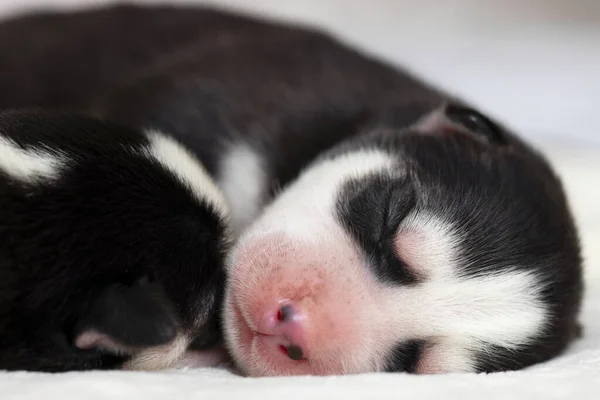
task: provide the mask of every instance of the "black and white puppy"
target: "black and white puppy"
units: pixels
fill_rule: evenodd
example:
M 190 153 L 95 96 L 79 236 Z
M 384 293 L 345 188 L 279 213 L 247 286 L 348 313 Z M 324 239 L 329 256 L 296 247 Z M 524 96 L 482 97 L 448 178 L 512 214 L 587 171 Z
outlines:
M 219 314 L 224 282 L 223 260 L 229 244 L 227 224 L 228 208 L 221 193 L 194 155 L 171 138 L 156 132 L 141 132 L 88 117 L 38 110 L 34 111 L 3 111 L 0 116 L 0 369 L 17 370 L 60 371 L 104 368 L 151 369 L 170 367 L 187 358 L 187 364 L 210 364 L 219 360 L 213 349 L 221 340 Z M 185 354 L 189 348 L 203 351 Z
M 357 373 L 369 371 L 405 371 L 418 373 L 485 372 L 519 369 L 558 355 L 577 334 L 577 318 L 582 287 L 577 237 L 559 181 L 541 157 L 494 122 L 469 108 L 448 104 L 408 128 L 374 128 L 326 153 L 307 168 L 296 181 L 283 190 L 241 238 L 229 259 L 224 329 L 234 358 L 251 375 Z
M 483 372 L 519 369 L 559 355 L 575 337 L 582 290 L 581 263 L 577 233 L 560 181 L 545 158 L 499 123 L 457 100 L 396 69 L 354 51 L 326 35 L 306 28 L 274 24 L 198 8 L 120 7 L 51 17 L 62 23 L 35 24 L 38 37 L 51 28 L 56 42 L 41 52 L 27 40 L 18 61 L 13 59 L 7 81 L 23 80 L 22 72 L 49 58 L 53 67 L 44 71 L 55 80 L 44 79 L 30 104 L 73 107 L 83 103 L 94 114 L 133 128 L 169 133 L 200 158 L 229 205 L 232 231 L 241 236 L 228 257 L 223 331 L 236 364 L 249 375 L 337 374 L 377 371 L 405 371 L 418 373 Z M 115 52 L 108 49 L 128 32 L 159 32 L 163 23 L 165 35 L 176 25 L 187 33 L 164 48 L 144 53 L 152 41 L 140 41 L 143 57 L 134 58 L 117 43 Z M 83 67 L 74 62 L 85 48 L 92 37 L 106 61 L 95 60 Z M 60 85 L 73 90 L 56 101 Z M 73 57 L 51 59 L 57 51 Z M 103 81 L 103 88 L 93 86 L 89 81 Z M 130 24 L 109 24 L 129 18 Z M 207 29 L 199 22 L 214 21 Z

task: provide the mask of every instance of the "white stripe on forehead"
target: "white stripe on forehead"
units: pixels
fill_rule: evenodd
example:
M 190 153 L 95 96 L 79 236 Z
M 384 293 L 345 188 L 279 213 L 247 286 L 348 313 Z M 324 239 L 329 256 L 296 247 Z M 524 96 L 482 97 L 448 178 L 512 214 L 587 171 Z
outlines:
M 461 259 L 459 233 L 448 223 L 432 215 L 421 213 L 409 215 L 399 228 L 396 246 L 400 256 L 416 272 L 422 275 L 422 282 L 413 286 L 387 288 L 382 298 L 385 305 L 383 314 L 388 321 L 393 320 L 395 340 L 426 339 L 430 338 L 438 349 L 443 349 L 445 342 L 457 350 L 456 343 L 461 342 L 465 353 L 460 359 L 473 359 L 470 350 L 483 350 L 481 342 L 516 350 L 526 344 L 542 331 L 549 313 L 540 295 L 544 287 L 539 276 L 515 268 L 511 270 L 504 269 L 498 273 L 489 272 L 476 277 L 461 277 L 461 271 L 465 265 Z
M 174 139 L 155 130 L 151 130 L 146 133 L 150 141 L 150 146 L 146 154 L 150 158 L 157 161 L 171 172 L 179 179 L 181 183 L 190 188 L 196 197 L 213 205 L 223 218 L 229 216 L 229 207 L 220 189 L 218 188 L 209 174 L 197 158 L 188 150 Z
M 398 164 L 391 155 L 382 150 L 366 149 L 340 155 L 331 159 L 325 159 L 311 166 L 301 174 L 299 178 L 284 190 L 265 210 L 260 218 L 249 230 L 246 235 L 253 237 L 259 235 L 277 232 L 284 232 L 297 238 L 309 241 L 321 239 L 320 234 L 328 234 L 322 229 L 337 225 L 335 207 L 340 188 L 351 179 L 360 178 L 378 172 L 392 173 L 392 168 Z
M 401 293 L 393 293 L 394 302 L 404 304 L 419 302 L 419 313 L 413 313 L 403 310 L 403 315 L 399 315 L 399 319 L 405 321 L 406 315 L 411 315 L 410 323 L 418 337 L 453 336 L 469 337 L 496 345 L 514 349 L 528 343 L 542 329 L 546 315 L 546 309 L 540 297 L 541 286 L 534 275 L 523 272 L 514 271 L 468 279 L 432 280 L 413 287 L 403 288 Z
M 24 149 L 16 143 L 5 137 L 0 136 L 0 169 L 11 178 L 19 180 L 26 183 L 32 183 L 40 179 L 44 179 L 53 181 L 59 178 L 62 171 L 66 166 L 69 160 L 65 155 L 57 151 L 51 151 L 46 149 L 34 148 Z

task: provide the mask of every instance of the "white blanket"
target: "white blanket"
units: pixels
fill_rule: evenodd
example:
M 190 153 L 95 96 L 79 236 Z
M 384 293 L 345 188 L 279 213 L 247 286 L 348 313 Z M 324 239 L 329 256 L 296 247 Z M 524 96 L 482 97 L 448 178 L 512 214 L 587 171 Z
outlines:
M 58 374 L 0 373 L 0 399 L 120 400 L 151 399 L 271 399 L 284 400 L 321 398 L 364 399 L 600 399 L 600 196 L 600 120 L 597 109 L 600 104 L 600 3 L 594 0 L 566 2 L 545 0 L 526 3 L 509 0 L 486 6 L 475 0 L 418 1 L 288 0 L 218 0 L 210 3 L 237 4 L 251 11 L 269 5 L 268 13 L 322 23 L 350 41 L 391 60 L 405 63 L 428 78 L 473 100 L 518 128 L 526 136 L 544 149 L 563 178 L 581 231 L 586 262 L 587 290 L 582 317 L 584 336 L 559 358 L 523 371 L 483 375 L 463 374 L 436 376 L 416 376 L 401 374 L 373 374 L 339 377 L 306 377 L 253 379 L 236 376 L 223 369 L 171 371 L 157 373 L 99 372 Z M 0 1 L 0 13 L 34 4 L 86 5 L 100 0 Z

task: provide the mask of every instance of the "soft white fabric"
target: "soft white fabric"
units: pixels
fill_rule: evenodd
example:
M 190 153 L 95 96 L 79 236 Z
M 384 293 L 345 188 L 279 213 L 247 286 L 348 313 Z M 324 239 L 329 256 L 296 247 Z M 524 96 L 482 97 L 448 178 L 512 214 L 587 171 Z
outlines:
M 412 376 L 401 374 L 371 374 L 359 376 L 249 379 L 236 376 L 223 369 L 172 371 L 156 373 L 100 372 L 59 374 L 0 373 L 0 399 L 123 400 L 145 399 L 271 399 L 285 400 L 321 398 L 362 399 L 600 399 L 600 146 L 600 119 L 596 110 L 600 103 L 600 2 L 593 0 L 562 1 L 554 0 L 483 2 L 476 0 L 370 0 L 219 0 L 209 1 L 189 0 L 186 2 L 232 4 L 251 10 L 324 24 L 353 43 L 396 62 L 402 62 L 429 79 L 465 96 L 518 128 L 546 152 L 563 177 L 581 230 L 586 262 L 587 293 L 582 316 L 584 335 L 564 356 L 524 371 L 485 375 Z M 98 0 L 0 0 L 0 14 L 33 5 L 84 5 L 107 2 Z

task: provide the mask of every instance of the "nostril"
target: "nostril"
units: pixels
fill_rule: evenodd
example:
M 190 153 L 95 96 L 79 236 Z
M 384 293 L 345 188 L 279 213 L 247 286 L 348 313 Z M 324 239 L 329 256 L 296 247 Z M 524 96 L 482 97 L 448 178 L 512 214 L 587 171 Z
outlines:
M 299 361 L 304 359 L 304 355 L 302 350 L 299 346 L 293 345 L 283 346 L 285 345 L 280 345 L 279 347 L 282 353 L 286 355 L 291 359 L 295 361 Z
M 297 346 L 293 345 L 291 345 L 286 348 L 289 359 L 290 358 L 293 360 L 298 361 L 303 359 L 303 352 L 301 348 Z

